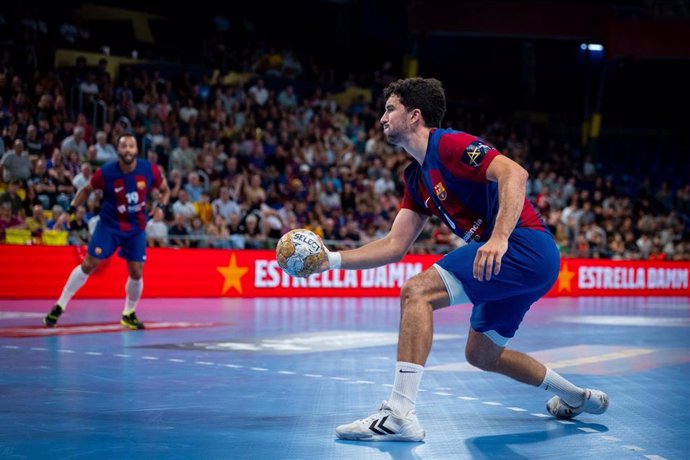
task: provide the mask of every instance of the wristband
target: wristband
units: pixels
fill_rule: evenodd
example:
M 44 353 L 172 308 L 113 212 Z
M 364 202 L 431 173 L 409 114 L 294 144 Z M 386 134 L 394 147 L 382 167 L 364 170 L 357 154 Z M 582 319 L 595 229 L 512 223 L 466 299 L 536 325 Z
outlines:
M 330 250 L 327 254 L 330 269 L 336 269 L 340 268 L 342 260 L 342 256 L 340 252 L 330 252 Z

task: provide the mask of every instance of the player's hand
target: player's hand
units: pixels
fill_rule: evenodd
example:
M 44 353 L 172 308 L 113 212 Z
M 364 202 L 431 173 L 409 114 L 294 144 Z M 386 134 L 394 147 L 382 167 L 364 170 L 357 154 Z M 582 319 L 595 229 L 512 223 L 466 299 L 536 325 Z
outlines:
M 486 280 L 489 281 L 493 275 L 498 275 L 500 271 L 502 258 L 508 248 L 508 239 L 499 237 L 491 237 L 487 242 L 478 249 L 473 266 L 473 277 L 480 281 Z
M 151 217 L 154 217 L 157 210 L 160 209 L 164 214 L 165 212 L 165 205 L 159 202 L 154 202 L 150 209 L 149 213 L 147 214 Z

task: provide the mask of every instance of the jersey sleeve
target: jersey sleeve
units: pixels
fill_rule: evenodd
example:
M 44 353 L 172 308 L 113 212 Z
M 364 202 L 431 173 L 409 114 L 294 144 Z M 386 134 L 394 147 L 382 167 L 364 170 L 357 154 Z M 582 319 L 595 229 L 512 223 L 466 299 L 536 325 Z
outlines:
M 444 134 L 439 143 L 439 157 L 444 168 L 458 178 L 487 183 L 486 172 L 493 159 L 500 154 L 495 148 L 477 137 L 464 133 Z
M 156 164 L 151 163 L 152 173 L 152 186 L 156 188 L 160 186 L 162 183 L 162 176 L 160 170 Z
M 90 184 L 94 189 L 98 189 L 103 190 L 105 185 L 105 181 L 102 170 L 100 167 L 92 176 L 90 180 Z
M 414 199 L 409 191 L 407 184 L 405 186 L 403 198 L 400 205 L 400 209 L 409 209 L 417 213 L 424 215 L 430 216 L 431 214 L 429 210 L 422 206 Z

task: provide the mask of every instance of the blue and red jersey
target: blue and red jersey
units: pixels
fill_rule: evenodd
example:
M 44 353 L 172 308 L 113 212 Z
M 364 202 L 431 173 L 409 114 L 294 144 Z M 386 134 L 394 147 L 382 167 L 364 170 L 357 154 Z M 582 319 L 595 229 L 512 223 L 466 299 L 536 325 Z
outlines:
M 450 227 L 452 231 L 466 242 L 476 241 L 481 242 L 488 240 L 494 227 L 499 205 L 498 183 L 487 180 L 486 172 L 492 160 L 500 154 L 495 148 L 476 137 L 466 133 L 449 129 L 433 129 L 430 134 L 429 143 L 423 165 L 413 161 L 405 170 L 405 192 L 401 206 L 427 216 L 435 215 L 443 222 Z M 516 228 L 529 228 L 548 232 L 543 220 L 526 197 Z
M 121 170 L 118 162 L 108 163 L 94 173 L 90 181 L 92 188 L 103 190 L 103 198 L 100 213 L 100 225 L 104 225 L 111 229 L 124 232 L 141 231 L 145 230 L 147 220 L 146 209 L 146 198 L 150 190 L 161 185 L 162 179 L 159 169 L 146 160 L 137 159 L 135 168 L 132 172 L 124 174 Z

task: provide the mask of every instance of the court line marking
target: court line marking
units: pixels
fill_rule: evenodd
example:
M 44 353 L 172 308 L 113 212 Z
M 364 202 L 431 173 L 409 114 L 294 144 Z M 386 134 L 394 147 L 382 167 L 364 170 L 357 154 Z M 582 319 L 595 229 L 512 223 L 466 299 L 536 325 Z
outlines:
M 553 369 L 589 364 L 594 364 L 614 360 L 628 358 L 653 353 L 658 350 L 652 349 L 637 348 L 633 349 L 630 349 L 593 356 L 570 359 L 546 363 L 544 365 Z
M 599 356 L 549 363 L 553 366 L 562 366 L 571 365 L 575 362 L 581 363 L 584 359 L 588 363 L 633 356 L 650 353 L 656 351 L 647 349 L 631 349 Z M 352 381 L 343 377 L 330 377 L 330 379 L 343 381 L 349 384 L 375 384 L 376 382 L 365 380 Z M 230 364 L 220 364 L 204 361 L 195 361 L 196 364 L 220 366 L 239 369 L 244 367 L 240 365 Z M 644 451 L 644 448 L 634 445 L 627 444 L 621 446 L 630 451 Z M 601 435 L 600 438 L 612 442 L 619 442 L 623 439 L 610 435 Z M 649 460 L 666 460 L 665 457 L 654 454 L 643 455 Z M 598 431 L 588 427 L 577 427 L 581 431 L 589 433 L 598 433 Z M 459 396 L 456 398 L 471 401 L 480 401 L 478 397 Z M 485 405 L 502 406 L 501 402 L 487 401 L 481 401 Z M 550 418 L 550 415 L 539 413 L 530 413 L 530 415 L 540 418 Z M 2 345 L 6 349 L 19 350 L 24 347 L 12 345 Z M 102 352 L 83 351 L 85 355 L 102 356 Z M 577 423 L 569 420 L 557 420 L 557 422 L 566 425 L 573 425 Z M 527 412 L 527 410 L 517 407 L 507 407 L 507 409 L 517 412 Z M 56 349 L 61 353 L 72 354 L 77 353 L 73 350 L 65 349 Z M 168 358 L 168 362 L 185 363 L 185 359 Z M 29 351 L 49 351 L 45 348 L 36 347 L 28 347 Z M 161 358 L 150 356 L 142 356 L 141 359 L 157 361 Z M 258 371 L 269 371 L 270 369 L 258 367 L 251 367 L 247 369 Z M 431 393 L 442 396 L 453 396 L 453 393 L 439 392 Z M 126 358 L 132 357 L 131 355 L 116 353 L 112 356 Z M 296 372 L 288 371 L 276 371 L 281 374 L 296 375 Z M 302 374 L 308 377 L 324 377 L 319 374 Z M 607 358 L 594 361 L 590 360 L 603 357 Z M 394 387 L 390 384 L 381 384 L 387 387 Z M 424 392 L 424 389 L 419 389 L 419 392 Z

